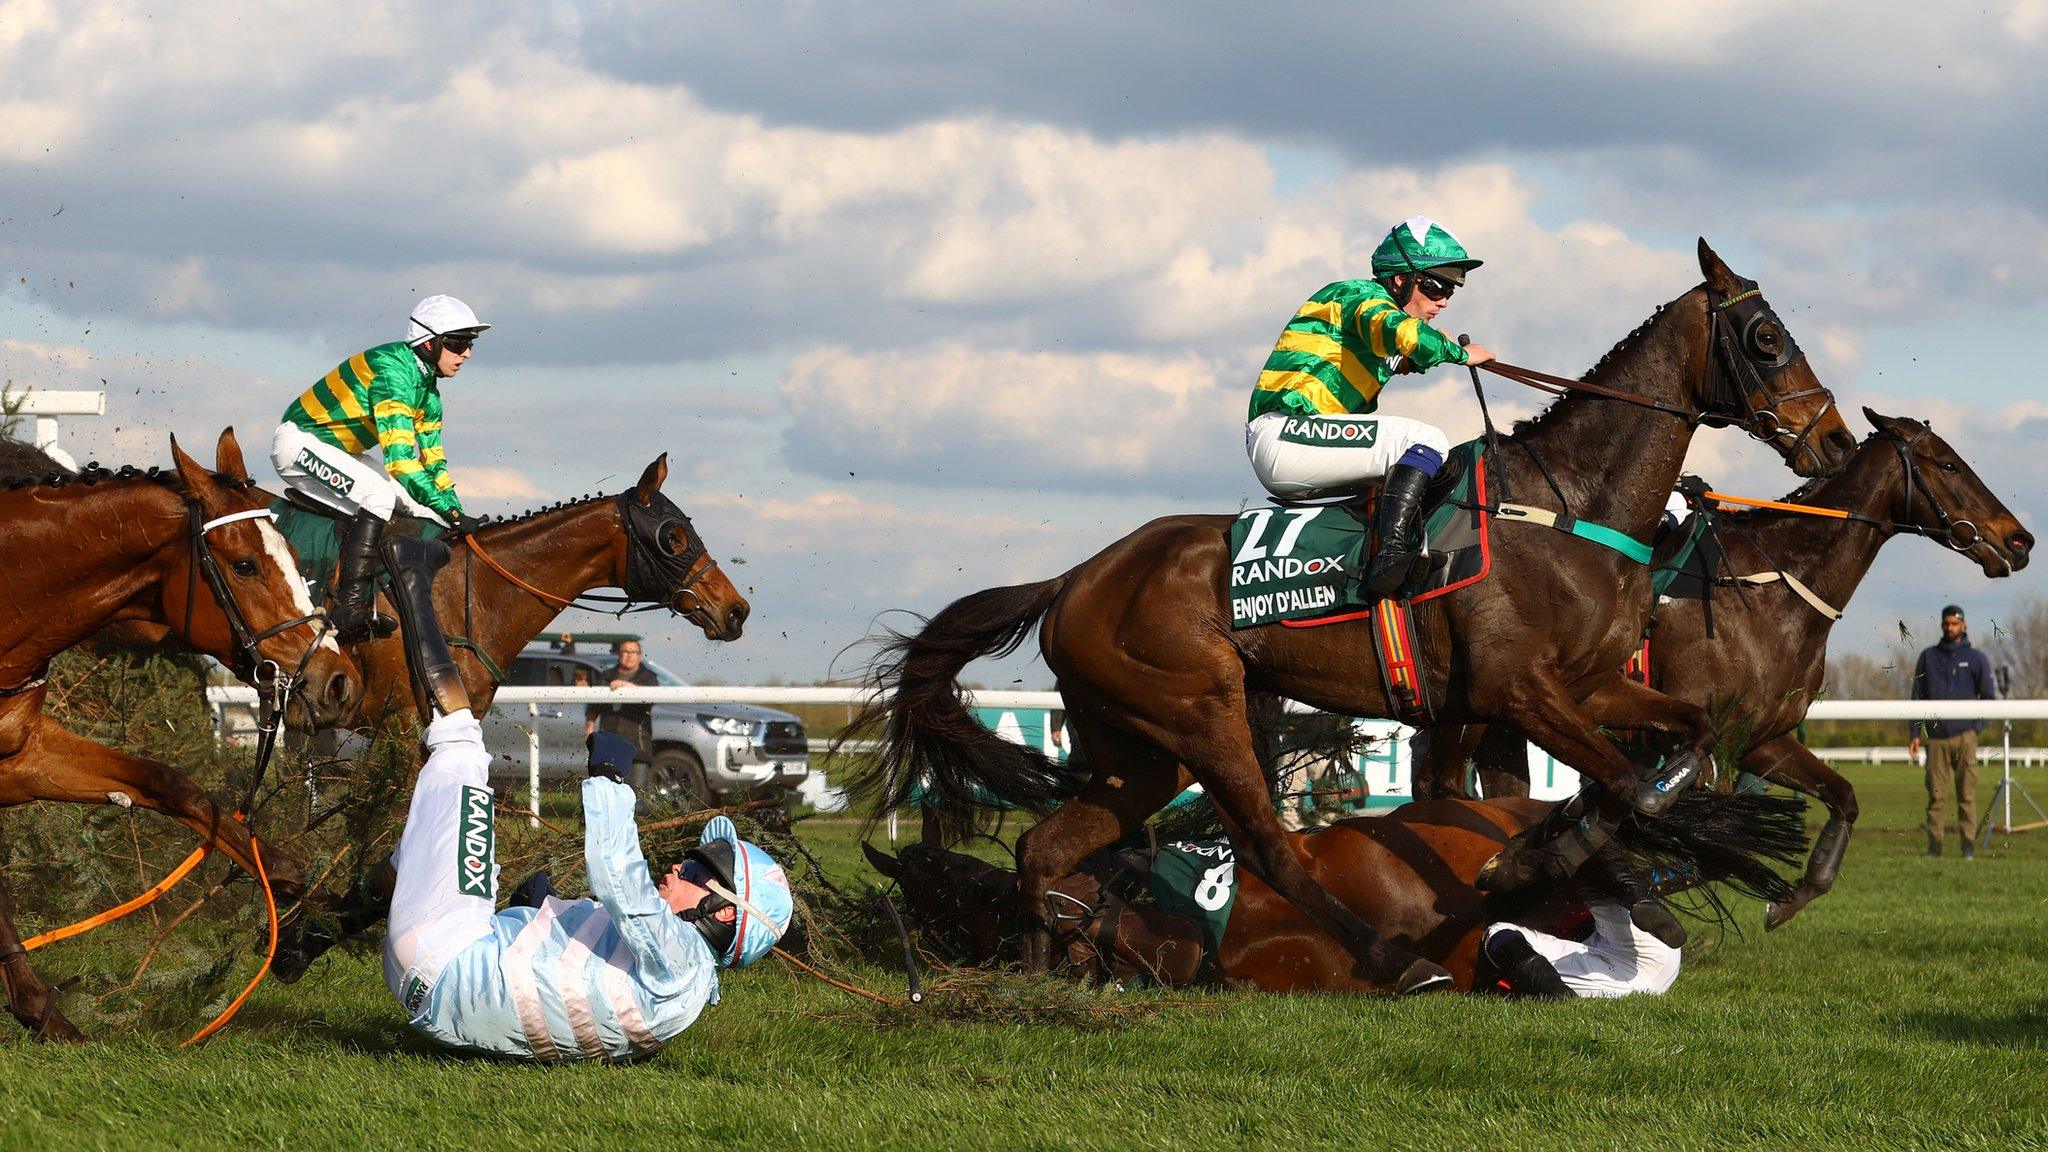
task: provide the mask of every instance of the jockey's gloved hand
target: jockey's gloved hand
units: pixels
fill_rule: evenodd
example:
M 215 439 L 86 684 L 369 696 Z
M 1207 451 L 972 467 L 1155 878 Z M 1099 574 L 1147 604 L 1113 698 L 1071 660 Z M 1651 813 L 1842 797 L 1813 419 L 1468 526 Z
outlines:
M 475 531 L 486 523 L 484 518 L 467 514 L 459 510 L 446 513 L 450 535 L 462 535 Z
M 623 784 L 634 760 L 635 750 L 633 743 L 617 733 L 606 731 L 596 731 L 589 736 L 587 742 L 589 750 L 588 774 L 592 777 L 604 777 Z

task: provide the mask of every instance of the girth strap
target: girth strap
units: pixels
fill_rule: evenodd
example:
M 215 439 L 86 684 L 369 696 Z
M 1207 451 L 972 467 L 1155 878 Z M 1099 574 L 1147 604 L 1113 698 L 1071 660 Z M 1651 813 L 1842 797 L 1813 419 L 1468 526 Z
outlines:
M 31 679 L 17 686 L 0 690 L 0 699 L 9 698 L 31 692 L 47 684 L 50 665 L 46 661 L 35 673 Z
M 1796 577 L 1781 571 L 1771 572 L 1733 577 L 1733 581 L 1738 584 L 1756 586 L 1782 581 L 1820 614 L 1831 620 L 1839 620 L 1844 613 L 1827 603 Z
M 1518 504 L 1502 503 L 1493 510 L 1507 520 L 1518 520 L 1556 529 L 1606 547 L 1640 564 L 1651 563 L 1652 547 L 1617 529 L 1582 519 L 1568 518 L 1544 508 Z

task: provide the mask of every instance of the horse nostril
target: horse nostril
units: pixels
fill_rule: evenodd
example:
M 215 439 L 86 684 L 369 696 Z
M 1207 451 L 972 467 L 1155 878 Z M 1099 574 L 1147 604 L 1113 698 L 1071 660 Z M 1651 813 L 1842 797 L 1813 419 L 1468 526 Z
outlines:
M 727 624 L 729 630 L 736 633 L 741 629 L 749 613 L 748 605 L 742 604 L 734 606 L 728 613 Z
M 2030 552 L 2034 539 L 2030 534 L 2024 531 L 2020 531 L 2013 534 L 2008 540 L 2008 548 L 2017 555 L 2024 555 Z

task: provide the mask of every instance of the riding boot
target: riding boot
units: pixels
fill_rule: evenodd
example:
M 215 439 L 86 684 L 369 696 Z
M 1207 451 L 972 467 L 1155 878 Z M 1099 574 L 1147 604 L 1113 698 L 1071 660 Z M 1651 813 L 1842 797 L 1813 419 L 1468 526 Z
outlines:
M 1517 994 L 1534 998 L 1567 999 L 1575 995 L 1549 961 L 1535 950 L 1527 938 L 1518 931 L 1503 930 L 1493 933 L 1486 941 L 1484 951 L 1488 960 Z
M 346 895 L 308 901 L 289 915 L 270 972 L 284 984 L 295 983 L 319 957 L 340 942 L 359 936 L 389 914 L 397 874 L 389 860 L 363 877 Z
M 1366 582 L 1369 593 L 1376 598 L 1396 595 L 1403 587 L 1426 576 L 1428 558 L 1424 550 L 1417 521 L 1424 490 L 1431 476 L 1422 469 L 1409 464 L 1396 464 L 1380 484 L 1375 522 L 1375 550 L 1367 570 Z
M 386 521 L 365 510 L 346 523 L 341 550 L 340 572 L 328 603 L 327 614 L 336 631 L 336 639 L 342 643 L 355 643 L 373 637 L 388 637 L 396 629 L 396 621 L 375 613 L 375 583 L 378 537 Z
M 432 604 L 434 575 L 447 563 L 451 552 L 443 541 L 395 535 L 384 538 L 380 547 L 385 565 L 393 578 L 392 597 L 404 627 L 404 649 L 422 709 L 430 707 L 446 716 L 470 707 L 469 697 Z

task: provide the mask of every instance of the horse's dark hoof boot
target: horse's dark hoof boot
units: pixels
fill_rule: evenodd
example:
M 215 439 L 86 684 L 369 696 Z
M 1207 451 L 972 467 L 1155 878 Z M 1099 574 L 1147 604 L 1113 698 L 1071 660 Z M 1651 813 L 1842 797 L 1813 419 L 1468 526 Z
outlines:
M 1662 768 L 1642 780 L 1635 794 L 1633 805 L 1638 812 L 1650 816 L 1661 816 L 1675 803 L 1677 796 L 1693 783 L 1699 775 L 1704 763 L 1703 759 L 1692 751 L 1685 751 L 1667 759 Z
M 1675 949 L 1682 948 L 1686 941 L 1687 935 L 1684 926 L 1661 900 L 1650 898 L 1634 904 L 1630 909 L 1630 918 L 1634 927 L 1654 937 L 1667 946 Z
M 1396 993 L 1402 997 L 1453 990 L 1453 979 L 1450 973 L 1440 965 L 1426 959 L 1416 959 L 1403 973 L 1396 985 Z
M 1485 950 L 1487 958 L 1507 981 L 1515 993 L 1525 997 L 1551 999 L 1568 999 L 1575 996 L 1548 960 L 1536 952 L 1526 937 L 1516 930 L 1501 930 L 1486 939 Z
M 1772 901 L 1767 905 L 1764 923 L 1766 931 L 1774 931 L 1792 921 L 1811 897 L 1803 885 L 1786 901 Z

